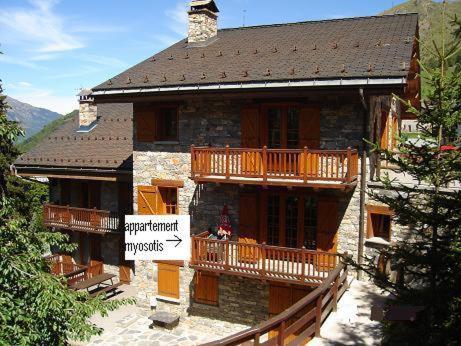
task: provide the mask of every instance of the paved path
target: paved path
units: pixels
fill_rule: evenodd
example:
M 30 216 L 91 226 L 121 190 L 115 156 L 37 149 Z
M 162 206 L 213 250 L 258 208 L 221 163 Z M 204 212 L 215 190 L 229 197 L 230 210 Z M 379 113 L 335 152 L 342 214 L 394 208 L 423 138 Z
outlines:
M 378 288 L 371 283 L 354 280 L 349 289 L 343 296 L 339 302 L 337 312 L 331 313 L 321 328 L 321 338 L 314 338 L 307 346 L 354 345 L 379 345 L 381 338 L 380 322 L 370 321 L 371 306 L 375 304 L 383 304 L 385 298 L 380 292 Z
M 244 329 L 248 328 L 248 326 L 230 323 L 208 318 L 194 316 L 190 316 L 186 318 L 181 318 L 178 326 L 171 331 L 160 327 L 149 328 L 152 322 L 147 318 L 155 312 L 147 308 L 133 305 L 128 305 L 111 312 L 107 317 L 96 316 L 92 317 L 91 321 L 100 327 L 104 328 L 104 332 L 99 336 L 92 337 L 89 343 L 71 342 L 71 344 L 76 346 L 87 345 L 137 345 L 141 346 L 145 345 L 153 346 L 176 345 L 185 346 L 198 345 L 207 342 L 219 339 Z M 135 296 L 135 289 L 131 286 L 124 285 L 120 287 L 124 292 L 116 297 L 116 299 Z

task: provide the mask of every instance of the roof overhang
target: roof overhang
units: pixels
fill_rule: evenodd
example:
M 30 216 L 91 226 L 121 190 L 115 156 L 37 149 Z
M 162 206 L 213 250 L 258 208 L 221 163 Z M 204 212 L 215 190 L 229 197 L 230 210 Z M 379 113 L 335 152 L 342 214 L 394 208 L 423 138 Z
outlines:
M 14 167 L 17 175 L 24 177 L 43 177 L 59 179 L 89 180 L 110 181 L 130 181 L 132 178 L 132 171 L 111 169 L 95 168 L 61 167 L 28 166 L 16 165 Z
M 375 86 L 397 86 L 406 84 L 406 77 L 384 77 L 382 78 L 360 78 L 322 79 L 287 81 L 248 82 L 246 83 L 229 83 L 190 85 L 167 86 L 138 88 L 104 89 L 93 91 L 92 96 L 113 95 L 122 95 L 152 93 L 187 92 L 194 91 L 201 91 L 220 90 L 224 91 L 231 90 L 269 89 L 284 88 L 314 88 L 337 87 L 352 87 Z

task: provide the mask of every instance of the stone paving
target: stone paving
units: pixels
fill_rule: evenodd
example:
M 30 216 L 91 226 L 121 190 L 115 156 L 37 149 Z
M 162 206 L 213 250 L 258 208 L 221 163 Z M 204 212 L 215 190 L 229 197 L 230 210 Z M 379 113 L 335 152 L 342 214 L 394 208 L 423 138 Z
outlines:
M 151 327 L 152 322 L 148 318 L 156 311 L 145 307 L 132 305 L 122 307 L 109 313 L 108 317 L 94 316 L 91 321 L 100 327 L 104 328 L 104 332 L 99 336 L 92 337 L 90 341 L 86 343 L 80 342 L 71 342 L 73 346 L 92 345 L 141 345 L 158 346 L 175 345 L 184 346 L 199 345 L 203 343 L 219 339 L 250 327 L 245 325 L 237 324 L 196 316 L 190 316 L 180 319 L 179 325 L 172 330 L 168 330 L 157 326 Z M 130 290 L 131 286 L 120 286 L 125 289 L 125 294 L 119 296 L 118 298 L 129 296 L 133 294 Z

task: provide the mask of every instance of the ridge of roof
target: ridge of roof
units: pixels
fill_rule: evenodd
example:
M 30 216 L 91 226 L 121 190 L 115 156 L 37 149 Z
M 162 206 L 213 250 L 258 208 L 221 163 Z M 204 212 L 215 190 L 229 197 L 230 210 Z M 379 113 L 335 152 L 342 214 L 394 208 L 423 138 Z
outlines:
M 250 26 L 238 27 L 226 28 L 218 29 L 218 32 L 239 30 L 243 30 L 264 28 L 279 27 L 290 26 L 303 25 L 313 23 L 321 23 L 325 22 L 327 23 L 345 21 L 361 20 L 365 19 L 380 18 L 384 18 L 402 16 L 418 16 L 418 12 L 410 12 L 408 13 L 399 13 L 379 15 L 367 16 L 347 17 L 341 18 L 323 19 L 304 21 L 282 23 L 266 24 Z

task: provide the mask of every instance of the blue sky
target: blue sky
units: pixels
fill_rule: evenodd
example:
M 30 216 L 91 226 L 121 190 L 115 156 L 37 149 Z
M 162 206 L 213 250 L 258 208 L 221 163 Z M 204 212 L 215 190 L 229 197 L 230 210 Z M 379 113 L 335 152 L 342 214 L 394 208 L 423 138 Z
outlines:
M 0 49 L 3 53 L 0 57 L 0 74 L 6 94 L 35 106 L 44 107 L 64 114 L 78 107 L 75 96 L 80 87 L 93 87 L 186 36 L 187 28 L 187 5 L 189 1 L 181 0 L 0 0 Z M 321 19 L 373 15 L 402 2 L 397 0 L 327 0 L 321 1 L 305 0 L 216 0 L 220 9 L 219 28 L 242 26 L 245 15 L 245 25 L 255 25 Z

